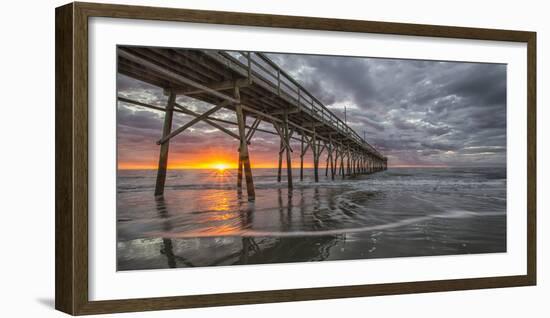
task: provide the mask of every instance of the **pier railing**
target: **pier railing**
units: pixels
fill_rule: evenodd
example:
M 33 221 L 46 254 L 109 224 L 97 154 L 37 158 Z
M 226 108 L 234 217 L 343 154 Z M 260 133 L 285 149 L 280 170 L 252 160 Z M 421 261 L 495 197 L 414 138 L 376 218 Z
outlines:
M 209 56 L 219 60 L 221 56 L 226 59 L 226 66 L 233 68 L 251 81 L 257 82 L 261 81 L 269 86 L 278 95 L 286 99 L 293 104 L 301 111 L 305 111 L 322 123 L 329 126 L 342 135 L 352 140 L 358 145 L 365 149 L 369 152 L 383 159 L 383 155 L 358 134 L 299 83 L 289 74 L 281 68 L 263 53 L 234 51 L 210 51 Z

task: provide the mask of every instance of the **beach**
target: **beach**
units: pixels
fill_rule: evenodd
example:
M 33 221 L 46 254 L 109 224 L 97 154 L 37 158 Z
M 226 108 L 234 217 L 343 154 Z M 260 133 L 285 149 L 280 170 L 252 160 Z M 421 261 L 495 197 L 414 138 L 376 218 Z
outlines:
M 156 175 L 154 170 L 118 170 L 117 192 L 117 270 L 124 270 L 319 261 L 506 252 L 506 168 L 478 168 L 393 168 L 383 172 L 342 179 L 340 175 L 333 181 L 323 175 L 319 183 L 313 183 L 311 170 L 306 168 L 304 181 L 295 183 L 294 189 L 289 193 L 284 179 L 278 184 L 275 169 L 254 169 L 256 192 L 256 202 L 247 202 L 246 191 L 240 196 L 236 186 L 236 170 L 169 170 L 164 197 L 153 196 Z

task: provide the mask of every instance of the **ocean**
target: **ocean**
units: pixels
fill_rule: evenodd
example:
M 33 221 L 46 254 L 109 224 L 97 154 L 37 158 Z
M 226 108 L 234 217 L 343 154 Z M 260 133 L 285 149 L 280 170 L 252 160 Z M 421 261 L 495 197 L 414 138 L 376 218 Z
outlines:
M 313 169 L 305 169 L 305 181 L 299 181 L 299 170 L 293 169 L 294 190 L 288 192 L 284 168 L 282 181 L 277 183 L 277 169 L 253 169 L 256 192 L 256 202 L 248 202 L 243 179 L 243 195 L 238 195 L 236 185 L 236 170 L 168 170 L 164 197 L 154 198 L 156 170 L 118 170 L 117 183 L 117 271 L 127 270 L 322 261 L 506 252 L 506 168 L 484 168 L 391 168 L 386 171 L 346 178 L 339 176 L 333 181 L 325 176 L 325 169 L 320 169 L 320 183 L 313 183 Z

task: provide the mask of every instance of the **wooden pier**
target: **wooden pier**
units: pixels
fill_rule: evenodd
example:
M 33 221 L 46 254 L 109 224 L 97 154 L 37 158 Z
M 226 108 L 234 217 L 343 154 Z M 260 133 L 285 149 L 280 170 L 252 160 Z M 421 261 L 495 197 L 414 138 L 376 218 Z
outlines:
M 255 191 L 248 146 L 252 143 L 255 132 L 259 131 L 276 135 L 280 137 L 280 147 L 278 155 L 278 181 L 281 182 L 282 164 L 285 159 L 288 188 L 293 189 L 292 162 L 291 152 L 300 151 L 300 180 L 304 179 L 304 156 L 311 154 L 313 161 L 314 182 L 319 182 L 320 156 L 326 151 L 325 175 L 333 180 L 337 175 L 343 178 L 354 175 L 371 173 L 387 169 L 387 158 L 379 152 L 264 54 L 251 52 L 135 47 L 118 47 L 118 72 L 125 75 L 162 88 L 169 97 L 166 107 L 160 107 L 118 96 L 119 101 L 166 112 L 161 139 L 157 141 L 160 151 L 155 194 L 162 195 L 164 191 L 170 140 L 198 122 L 204 122 L 238 140 L 238 168 L 237 189 L 242 192 L 243 171 L 249 201 L 255 200 Z M 177 103 L 175 98 L 179 95 L 186 95 L 214 106 L 200 115 Z M 223 108 L 236 112 L 237 123 L 212 117 L 214 113 Z M 181 127 L 172 127 L 173 113 L 181 113 L 194 118 Z M 259 128 L 261 122 L 269 123 L 273 127 L 273 131 Z M 291 146 L 291 140 L 300 141 L 300 148 L 294 150 Z M 227 128 L 227 125 L 238 126 L 237 133 Z

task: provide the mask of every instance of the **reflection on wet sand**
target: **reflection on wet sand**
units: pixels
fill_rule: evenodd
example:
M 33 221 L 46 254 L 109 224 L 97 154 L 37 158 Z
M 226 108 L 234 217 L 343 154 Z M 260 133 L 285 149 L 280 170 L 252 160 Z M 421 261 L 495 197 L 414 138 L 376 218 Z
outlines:
M 438 178 L 435 186 L 421 178 L 415 186 L 402 186 L 394 181 L 400 177 L 393 176 L 390 181 L 373 179 L 357 180 L 350 184 L 328 185 L 298 185 L 290 194 L 286 188 L 259 183 L 256 202 L 250 202 L 236 193 L 235 189 L 217 186 L 200 189 L 174 187 L 155 199 L 146 191 L 127 191 L 119 193 L 117 219 L 117 269 L 121 270 L 294 262 L 476 253 L 506 252 L 506 241 L 505 192 L 505 183 L 491 179 L 484 183 L 462 182 L 457 190 L 456 182 L 446 184 Z M 226 180 L 221 176 L 211 176 L 220 180 Z M 407 183 L 412 177 L 407 175 Z
M 176 258 L 188 267 L 194 267 L 194 265 L 190 262 L 181 257 L 176 257 L 173 251 L 172 239 L 168 238 L 163 238 L 162 241 L 163 244 L 159 254 L 165 255 L 167 259 L 167 264 L 169 268 L 177 268 Z M 163 225 L 163 229 L 166 231 L 170 231 L 172 228 L 168 218 L 169 217 L 164 200 L 164 197 L 160 196 L 155 198 L 156 207 L 160 218 L 164 220 Z
M 167 266 L 170 268 L 177 268 L 178 262 L 188 267 L 195 267 L 194 264 L 183 257 L 175 255 L 172 238 L 162 237 L 162 245 L 160 250 L 160 254 L 165 255 L 167 260 Z M 169 232 L 173 229 L 163 195 L 155 198 L 156 206 L 159 217 L 164 220 L 163 225 L 163 231 Z M 247 264 L 247 258 L 249 245 L 248 238 L 243 238 L 242 257 L 242 263 Z M 223 211 L 227 201 L 223 200 L 218 204 L 216 204 L 215 210 Z M 224 226 L 220 226 L 220 229 L 212 231 L 215 233 L 222 233 L 228 228 Z M 226 214 L 222 214 L 219 218 L 219 220 L 224 220 L 229 218 Z M 247 218 L 242 218 L 243 222 L 243 226 L 246 226 L 246 222 Z M 221 261 L 219 259 L 214 261 L 215 264 Z
M 256 242 L 254 237 L 241 236 L 240 241 L 240 247 L 238 251 L 212 259 L 210 263 L 199 266 L 251 264 L 263 263 L 262 259 L 276 259 L 286 252 L 299 251 L 300 259 L 305 258 L 311 260 L 323 260 L 327 258 L 336 237 L 322 237 L 314 239 L 308 238 L 279 239 L 263 248 Z M 292 230 L 292 221 L 294 209 L 298 206 L 303 226 L 306 206 L 304 198 L 303 188 L 300 192 L 300 204 L 294 207 L 292 195 L 283 195 L 283 191 L 279 188 L 277 199 L 280 218 L 280 231 Z M 160 254 L 166 257 L 168 268 L 185 267 L 196 267 L 193 263 L 184 257 L 175 253 L 173 241 L 181 240 L 163 236 L 160 248 Z M 247 201 L 239 200 L 238 218 L 241 229 L 250 229 L 253 223 L 254 211 L 253 203 Z M 164 197 L 155 197 L 156 209 L 159 217 L 162 221 L 162 229 L 167 233 L 171 232 L 174 228 Z M 217 202 L 211 202 L 208 210 L 225 212 L 221 214 L 207 216 L 209 221 L 220 221 L 233 220 L 236 215 L 226 213 L 228 207 L 227 200 L 221 200 Z M 218 224 L 208 230 L 214 236 L 218 233 L 228 234 L 235 226 L 224 224 Z M 319 213 L 319 202 L 314 204 L 313 213 Z M 315 189 L 314 199 L 319 201 L 319 190 Z M 306 246 L 314 247 L 311 251 L 304 254 Z M 341 240 L 345 239 L 345 234 L 337 237 Z

